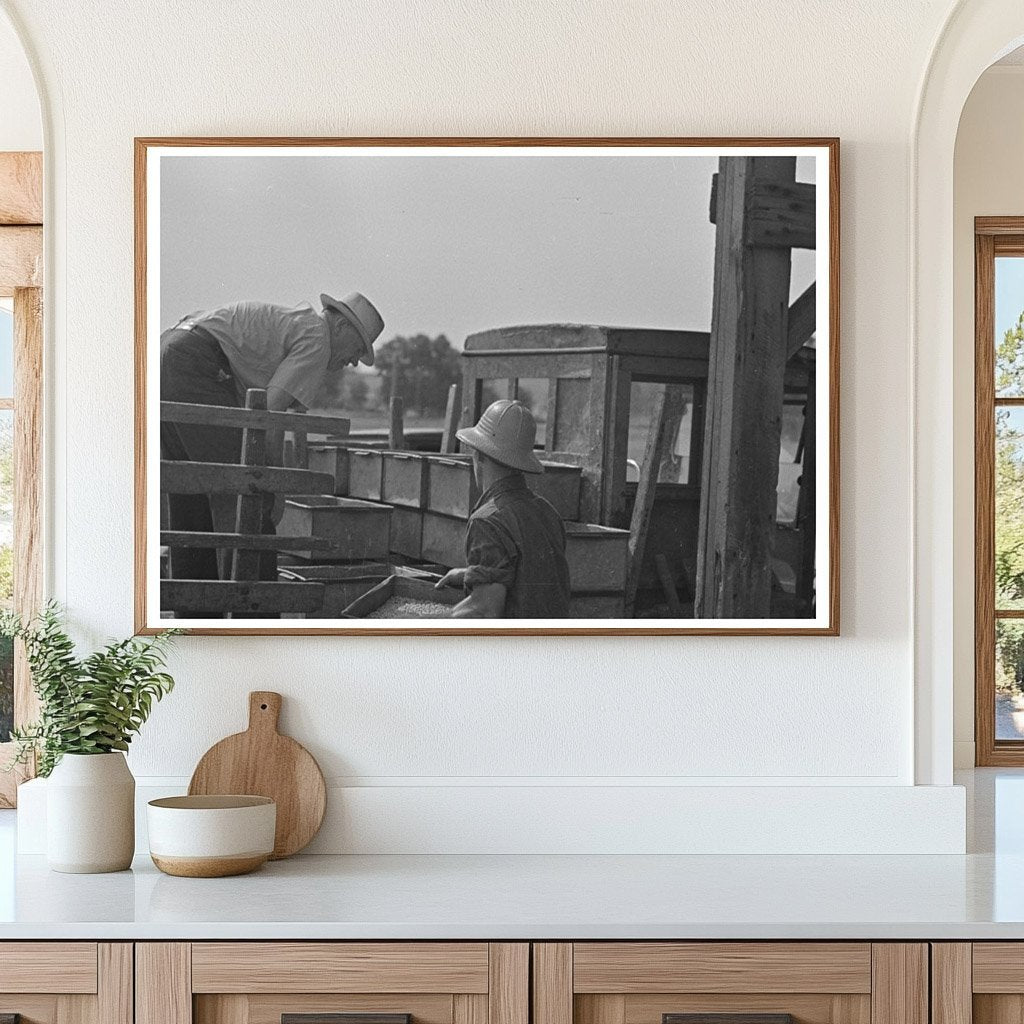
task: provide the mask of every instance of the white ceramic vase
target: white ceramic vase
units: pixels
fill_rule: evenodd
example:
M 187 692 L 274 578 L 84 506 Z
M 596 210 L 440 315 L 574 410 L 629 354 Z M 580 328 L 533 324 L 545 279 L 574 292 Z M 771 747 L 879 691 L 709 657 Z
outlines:
M 49 777 L 47 783 L 47 862 L 52 870 L 71 873 L 98 873 L 124 870 L 130 867 L 134 852 L 135 832 L 134 814 L 135 781 L 121 752 L 87 755 L 65 754 Z

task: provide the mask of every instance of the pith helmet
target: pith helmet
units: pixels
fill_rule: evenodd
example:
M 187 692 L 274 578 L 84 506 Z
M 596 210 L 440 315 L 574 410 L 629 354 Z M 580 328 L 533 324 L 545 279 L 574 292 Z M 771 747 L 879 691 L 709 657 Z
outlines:
M 365 350 L 359 361 L 369 366 L 374 365 L 374 356 L 373 343 L 383 330 L 384 322 L 378 311 L 362 293 L 354 292 L 347 295 L 341 300 L 336 299 L 323 292 L 320 297 L 322 305 L 326 308 L 331 308 L 342 314 L 357 330 L 365 346 Z
M 456 434 L 460 441 L 508 467 L 531 473 L 543 473 L 543 466 L 533 451 L 536 435 L 535 419 L 529 409 L 520 402 L 505 399 L 496 401 L 485 410 L 476 426 L 459 430 Z

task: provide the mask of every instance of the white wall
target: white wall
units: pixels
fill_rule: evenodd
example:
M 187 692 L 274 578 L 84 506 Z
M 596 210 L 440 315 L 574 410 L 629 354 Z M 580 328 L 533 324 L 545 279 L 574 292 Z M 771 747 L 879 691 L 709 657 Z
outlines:
M 955 557 L 954 622 L 954 692 L 956 764 L 961 768 L 974 765 L 974 630 L 973 625 L 974 507 L 974 218 L 980 215 L 1024 215 L 1024 194 L 1022 172 L 1024 165 L 1024 65 L 990 67 L 979 79 L 965 105 L 957 137 L 954 168 L 955 208 L 954 233 L 954 445 Z
M 131 764 L 139 775 L 179 780 L 213 739 L 240 726 L 248 688 L 279 688 L 288 699 L 285 727 L 309 744 L 331 779 L 382 792 L 406 785 L 424 801 L 483 783 L 534 786 L 635 782 L 665 785 L 907 786 L 913 781 L 911 382 L 908 163 L 916 91 L 948 4 L 943 0 L 862 4 L 625 2 L 469 4 L 446 0 L 335 4 L 310 0 L 192 5 L 7 0 L 5 5 L 40 60 L 53 119 L 52 175 L 48 186 L 53 588 L 88 638 L 130 632 L 132 625 L 132 136 L 141 135 L 549 134 L 838 135 L 843 140 L 842 183 L 842 637 L 838 639 L 757 638 L 513 639 L 190 638 L 180 641 L 173 665 L 179 687 L 135 746 Z
M 25 52 L 14 30 L 4 19 L 0 17 L 0 151 L 37 151 L 42 149 L 42 128 L 37 91 Z

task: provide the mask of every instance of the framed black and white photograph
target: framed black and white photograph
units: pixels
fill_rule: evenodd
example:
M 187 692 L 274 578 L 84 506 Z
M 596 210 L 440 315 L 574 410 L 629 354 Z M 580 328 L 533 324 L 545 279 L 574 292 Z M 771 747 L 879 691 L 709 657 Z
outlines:
M 838 604 L 838 139 L 195 139 L 136 139 L 136 627 L 141 633 L 177 626 L 201 633 L 838 634 Z

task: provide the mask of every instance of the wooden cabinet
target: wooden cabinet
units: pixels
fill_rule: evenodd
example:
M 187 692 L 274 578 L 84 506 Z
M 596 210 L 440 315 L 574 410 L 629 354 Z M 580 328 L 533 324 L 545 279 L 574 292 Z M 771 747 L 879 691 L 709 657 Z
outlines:
M 933 1013 L 934 1024 L 1016 1024 L 1024 1019 L 1024 942 L 978 942 L 974 943 L 936 943 L 932 945 Z
M 209 943 L 139 943 L 136 948 L 136 1024 L 405 1024 L 406 1014 L 410 1024 L 529 1024 L 529 946 L 525 943 L 448 942 L 343 943 L 275 942 L 213 942 Z
M 0 942 L 0 1019 L 11 1018 L 24 1024 L 132 1024 L 132 943 L 61 942 Z
M 533 1024 L 790 1024 L 855 1024 L 928 1024 L 928 946 L 922 943 L 628 942 L 596 943 L 538 943 L 533 946 Z

